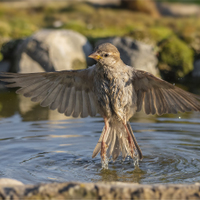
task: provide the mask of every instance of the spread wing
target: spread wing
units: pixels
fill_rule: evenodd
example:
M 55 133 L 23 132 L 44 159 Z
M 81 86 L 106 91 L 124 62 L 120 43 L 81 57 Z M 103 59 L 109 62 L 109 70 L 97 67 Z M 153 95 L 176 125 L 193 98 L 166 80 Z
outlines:
M 139 112 L 142 108 L 143 107 L 146 114 L 156 114 L 161 115 L 165 113 L 177 113 L 178 111 L 182 112 L 189 111 L 200 111 L 200 96 L 195 95 L 191 93 L 185 91 L 163 80 L 158 78 L 147 72 L 139 70 L 134 70 L 133 75 L 133 85 L 135 89 L 137 96 L 137 112 Z
M 43 107 L 49 106 L 53 110 L 58 109 L 58 112 L 63 113 L 67 116 L 71 116 L 76 117 L 80 116 L 83 117 L 91 116 L 95 116 L 97 112 L 96 106 L 96 102 L 93 91 L 93 76 L 94 66 L 84 70 L 65 71 L 53 72 L 31 73 L 24 74 L 10 73 L 0 73 L 0 80 L 5 82 L 12 83 L 7 85 L 7 87 L 21 87 L 15 92 L 18 94 L 22 94 L 26 97 L 31 97 L 32 102 L 42 102 L 39 104 Z

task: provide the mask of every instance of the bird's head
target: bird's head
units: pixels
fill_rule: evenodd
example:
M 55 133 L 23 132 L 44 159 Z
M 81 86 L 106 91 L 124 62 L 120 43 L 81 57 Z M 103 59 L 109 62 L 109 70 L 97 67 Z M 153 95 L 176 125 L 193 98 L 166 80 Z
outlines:
M 110 43 L 104 43 L 96 47 L 93 53 L 89 55 L 89 57 L 94 59 L 99 63 L 102 65 L 104 65 L 111 66 L 115 64 L 122 59 L 120 59 L 120 54 L 118 50 L 115 46 Z

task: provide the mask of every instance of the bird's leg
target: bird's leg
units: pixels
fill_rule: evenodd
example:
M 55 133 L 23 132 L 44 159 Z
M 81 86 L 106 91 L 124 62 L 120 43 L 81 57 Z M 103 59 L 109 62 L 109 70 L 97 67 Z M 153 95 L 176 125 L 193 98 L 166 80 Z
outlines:
M 131 136 L 131 134 L 126 124 L 126 123 L 123 122 L 123 124 L 125 128 L 128 135 L 128 139 L 127 137 L 129 145 L 131 153 L 131 156 L 133 159 L 134 155 L 133 149 L 136 150 L 136 147 Z
M 105 129 L 102 140 L 101 145 L 101 157 L 104 162 L 106 158 L 106 152 L 108 147 L 105 141 L 105 136 L 108 130 L 109 126 L 108 119 L 105 117 L 104 116 Z

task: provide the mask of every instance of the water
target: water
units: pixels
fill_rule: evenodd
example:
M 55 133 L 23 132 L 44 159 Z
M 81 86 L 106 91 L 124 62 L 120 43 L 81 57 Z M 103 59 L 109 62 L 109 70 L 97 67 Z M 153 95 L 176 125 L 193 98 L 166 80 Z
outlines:
M 144 156 L 144 159 L 135 166 L 133 160 L 128 158 L 123 162 L 120 156 L 115 163 L 109 161 L 109 169 L 102 169 L 100 155 L 93 159 L 91 158 L 93 150 L 100 136 L 104 123 L 100 117 L 79 119 L 68 118 L 54 111 L 51 111 L 47 108 L 42 108 L 37 104 L 31 103 L 30 100 L 17 95 L 13 92 L 1 91 L 0 96 L 0 178 L 4 177 L 16 179 L 26 184 L 46 182 L 82 181 L 85 182 L 110 181 L 118 181 L 140 183 L 144 184 L 165 183 L 194 183 L 200 181 L 200 113 L 193 112 L 175 115 L 149 116 L 139 113 L 131 119 L 131 125 Z

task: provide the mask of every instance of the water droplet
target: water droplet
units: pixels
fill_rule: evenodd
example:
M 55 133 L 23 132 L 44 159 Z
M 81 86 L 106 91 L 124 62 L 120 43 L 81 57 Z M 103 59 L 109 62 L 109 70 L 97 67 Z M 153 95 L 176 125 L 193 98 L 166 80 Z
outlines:
M 101 161 L 102 165 L 102 169 L 108 169 L 108 166 L 109 160 L 106 155 L 105 160 L 103 160 Z

